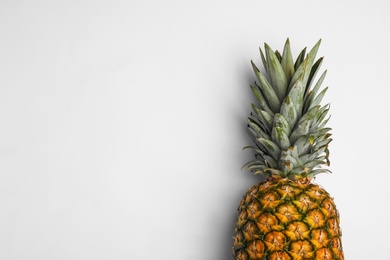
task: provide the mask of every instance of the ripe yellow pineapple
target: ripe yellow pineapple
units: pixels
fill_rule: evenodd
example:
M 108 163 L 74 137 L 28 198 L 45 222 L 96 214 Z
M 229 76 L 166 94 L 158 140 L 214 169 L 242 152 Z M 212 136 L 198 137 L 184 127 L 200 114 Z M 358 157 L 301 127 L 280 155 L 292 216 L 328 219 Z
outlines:
M 328 145 L 331 141 L 330 128 L 326 127 L 329 105 L 321 106 L 321 101 L 327 89 L 319 90 L 327 71 L 322 73 L 317 82 L 313 83 L 323 59 L 314 60 L 321 42 L 319 40 L 306 56 L 306 48 L 302 50 L 294 63 L 288 38 L 281 54 L 265 44 L 265 55 L 260 48 L 261 57 L 266 73 L 261 72 L 252 61 L 252 65 L 258 81 L 252 88 L 258 104 L 252 104 L 253 112 L 248 119 L 248 126 L 254 138 L 254 145 L 246 147 L 254 150 L 255 159 L 246 164 L 248 170 L 256 174 L 266 175 L 266 180 L 250 188 L 244 195 L 238 209 L 239 213 L 234 235 L 233 254 L 236 260 L 305 260 L 309 259 L 322 260 L 344 259 L 342 248 L 339 215 L 332 197 L 321 187 L 311 182 L 312 178 L 317 174 L 331 171 L 321 167 L 329 164 L 329 157 Z

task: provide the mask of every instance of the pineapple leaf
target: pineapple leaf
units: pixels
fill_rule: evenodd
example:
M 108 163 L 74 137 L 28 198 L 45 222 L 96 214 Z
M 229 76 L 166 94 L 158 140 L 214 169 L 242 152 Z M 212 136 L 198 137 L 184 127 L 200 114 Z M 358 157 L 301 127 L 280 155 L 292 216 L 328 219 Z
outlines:
M 256 121 L 251 118 L 248 118 L 248 125 L 249 129 L 255 130 L 254 131 L 253 133 L 256 138 L 260 137 L 264 138 L 268 138 L 270 137 L 262 128 Z
M 254 159 L 244 164 L 241 168 L 241 170 L 245 168 L 246 167 L 248 167 L 254 165 L 260 165 L 263 163 L 257 159 Z
M 255 174 L 262 174 L 266 176 L 278 175 L 292 179 L 297 179 L 301 177 L 312 177 L 320 173 L 331 171 L 321 168 L 325 165 L 329 165 L 329 144 L 332 140 L 330 130 L 326 125 L 328 121 L 329 104 L 320 106 L 329 87 L 320 90 L 326 74 L 326 70 L 316 81 L 317 75 L 323 62 L 323 56 L 316 60 L 316 56 L 321 42 L 320 39 L 306 54 L 307 48 L 302 49 L 295 61 L 292 56 L 290 42 L 287 38 L 282 52 L 274 51 L 265 42 L 263 50 L 259 48 L 261 59 L 265 69 L 264 73 L 251 61 L 252 67 L 257 79 L 251 88 L 256 98 L 256 104 L 252 104 L 253 111 L 248 119 L 248 129 L 253 135 L 254 145 L 243 147 L 253 151 L 255 159 L 244 165 L 248 170 Z
M 256 170 L 257 171 L 263 171 L 267 168 L 268 168 L 267 166 L 258 164 L 253 165 L 249 166 L 248 165 L 247 170 L 252 171 Z
M 328 120 L 324 121 L 321 125 L 321 123 L 324 119 L 329 111 L 329 105 L 324 105 L 326 106 L 321 107 L 318 111 L 316 115 L 313 120 L 313 122 L 311 126 L 311 132 L 315 132 L 318 129 L 324 128 L 322 127 L 325 126 Z
M 292 169 L 297 167 L 302 166 L 302 162 L 298 159 L 300 158 L 296 158 L 289 154 L 288 154 L 284 156 L 282 162 L 288 162 L 292 163 L 293 166 Z
M 265 122 L 265 124 L 266 122 L 268 126 L 271 126 L 273 122 L 273 115 L 272 115 L 267 112 L 263 110 L 259 110 L 256 112 L 260 112 L 259 113 L 262 117 Z
M 309 129 L 311 122 L 310 120 L 306 120 L 300 124 L 295 128 L 290 136 L 290 141 L 291 143 L 295 143 L 299 137 L 303 135 L 307 135 L 309 131 Z
M 258 138 L 257 141 L 262 144 L 270 155 L 276 160 L 278 160 L 280 155 L 281 151 L 277 144 L 268 139 L 262 138 Z
M 314 151 L 318 151 L 319 149 L 327 146 L 333 139 L 329 138 L 328 138 L 324 140 L 319 142 L 314 145 L 312 150 Z
M 320 160 L 312 160 L 314 161 L 310 161 L 304 164 L 304 167 L 310 168 L 312 169 L 320 165 L 322 165 L 327 164 L 324 161 Z
M 309 110 L 314 107 L 319 105 L 321 102 L 325 94 L 328 89 L 328 87 L 324 88 L 326 89 L 323 89 L 313 101 L 310 105 Z
M 328 169 L 315 169 L 317 170 L 312 170 L 308 175 L 308 177 L 315 177 L 313 176 L 317 175 L 321 173 L 333 173 Z
M 308 175 L 310 171 L 310 168 L 306 168 L 302 166 L 298 167 L 297 167 L 292 170 L 287 174 L 290 176 L 302 176 L 304 177 Z
M 306 90 L 306 84 L 310 75 L 310 74 L 315 57 L 319 48 L 320 42 L 322 41 L 318 41 L 315 45 L 310 51 L 304 60 L 300 63 L 299 67 L 297 67 L 289 86 L 290 88 L 294 85 L 297 80 L 301 75 L 302 73 L 305 77 L 301 80 L 305 82 L 305 92 Z
M 275 55 L 279 61 L 280 63 L 282 58 L 282 57 L 279 51 L 277 50 L 273 53 L 275 53 Z
M 307 111 L 308 109 L 308 108 L 317 94 L 318 91 L 323 82 L 324 78 L 325 78 L 326 74 L 327 71 L 324 71 L 318 80 L 316 84 L 312 90 L 307 92 L 305 96 L 304 105 L 304 111 Z
M 265 77 L 259 70 L 252 61 L 252 66 L 256 76 L 259 81 L 261 90 L 262 90 L 267 98 L 268 103 L 270 107 L 273 112 L 277 112 L 280 106 L 280 102 L 278 97 L 275 91 Z
M 272 124 L 273 120 L 273 116 L 269 114 L 265 111 L 260 109 L 254 105 L 253 108 L 253 112 L 254 110 L 255 114 L 259 120 L 262 126 L 263 125 L 265 129 L 268 133 L 271 133 Z
M 279 127 L 283 129 L 283 130 L 287 135 L 288 137 L 291 133 L 291 128 L 288 121 L 285 118 L 282 114 L 276 113 L 273 119 L 273 126 L 275 127 Z
M 265 128 L 264 130 L 268 132 L 266 133 L 271 133 L 271 128 L 272 124 L 270 123 L 272 119 L 272 115 L 265 111 L 258 108 L 256 105 L 252 104 L 253 112 L 254 110 L 254 115 L 264 127 Z
M 308 135 L 302 135 L 304 136 L 300 136 L 296 142 L 295 141 L 294 146 L 296 146 L 298 150 L 298 153 L 300 156 L 306 154 L 308 151 L 309 153 L 310 148 L 314 143 L 314 139 L 312 136 Z
M 258 86 L 253 86 L 251 85 L 252 92 L 253 92 L 257 101 L 262 109 L 273 115 L 273 113 L 272 111 L 269 107 L 266 100 L 261 92 L 261 91 Z
M 293 129 L 297 121 L 298 116 L 294 105 L 290 97 L 288 95 L 284 100 L 281 106 L 280 113 L 287 121 L 289 124 L 291 129 Z
M 262 62 L 267 74 L 268 74 L 268 64 L 264 54 L 261 48 L 259 48 L 261 58 Z
M 324 128 L 324 127 L 330 119 L 330 117 L 329 117 L 323 121 L 318 128 Z M 328 112 L 327 110 L 326 112 Z
M 280 60 L 278 57 L 266 43 L 265 45 L 265 51 L 268 64 L 268 67 L 269 71 L 268 71 L 273 88 L 277 95 L 280 101 L 281 100 L 285 97 L 287 91 L 288 83 L 287 79 L 284 72 L 283 68 L 280 62 L 281 57 L 279 53 Z
M 288 136 L 284 130 L 280 127 L 274 127 L 272 131 L 272 140 L 278 144 L 278 145 L 281 149 L 285 149 L 291 146 Z
M 299 78 L 295 81 L 295 83 L 292 87 L 288 95 L 291 99 L 291 100 L 294 105 L 295 109 L 297 113 L 297 117 L 300 117 L 302 113 L 303 101 L 304 101 L 303 97 L 304 97 L 305 86 L 304 79 L 304 74 L 301 74 Z
M 318 106 L 316 106 L 312 108 L 303 116 L 301 118 L 298 122 L 298 125 L 303 123 L 305 121 L 313 121 L 314 117 L 315 118 L 320 107 Z
M 298 68 L 302 63 L 304 59 L 306 54 L 306 48 L 307 50 L 306 46 L 299 54 L 294 65 L 296 71 Z
M 328 135 L 328 132 L 332 130 L 332 129 L 328 127 L 326 128 L 320 128 L 313 133 L 311 134 L 315 140 L 322 139 L 327 133 Z M 330 137 L 330 134 L 329 135 Z
M 308 92 L 310 89 L 312 83 L 318 71 L 322 64 L 323 58 L 324 57 L 322 57 L 318 59 L 313 65 L 309 75 L 305 93 L 309 93 Z
M 280 157 L 280 164 L 283 169 L 283 173 L 284 171 L 286 173 L 297 167 L 302 165 L 302 163 L 299 158 L 297 146 L 293 146 L 288 149 L 283 150 Z
M 265 173 L 271 176 L 272 175 L 286 176 L 285 175 L 284 173 L 283 175 L 283 172 L 277 169 L 273 168 L 268 168 L 264 170 Z
M 290 83 L 289 89 L 289 94 L 288 94 L 291 98 L 296 107 L 297 113 L 299 117 L 302 113 L 302 111 L 304 100 L 304 94 L 305 96 L 307 82 L 312 68 L 313 62 L 318 50 L 321 41 L 318 41 L 309 53 L 305 59 L 296 71 Z
M 285 75 L 288 83 L 290 81 L 295 71 L 294 64 L 292 56 L 290 44 L 289 39 L 287 39 L 285 44 L 282 56 L 281 63 Z
M 328 166 L 330 166 L 329 155 L 329 150 L 327 146 L 325 149 L 325 157 L 327 165 Z
M 321 157 L 322 154 L 326 151 L 326 147 L 322 147 L 316 151 L 312 151 L 311 153 L 307 154 L 304 155 L 299 157 L 302 163 L 305 164 L 311 161 L 313 161 Z
M 277 168 L 277 161 L 273 158 L 270 156 L 264 155 L 265 163 L 266 166 L 273 168 Z

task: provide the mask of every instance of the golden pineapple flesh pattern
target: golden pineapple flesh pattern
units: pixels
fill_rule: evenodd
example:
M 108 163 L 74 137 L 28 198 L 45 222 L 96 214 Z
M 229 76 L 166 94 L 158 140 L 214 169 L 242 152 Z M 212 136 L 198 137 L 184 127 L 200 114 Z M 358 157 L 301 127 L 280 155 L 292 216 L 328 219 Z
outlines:
M 306 47 L 293 62 L 289 40 L 287 38 L 282 55 L 265 44 L 265 54 L 259 49 L 265 72 L 264 74 L 251 62 L 258 81 L 251 88 L 256 98 L 257 104 L 252 104 L 253 112 L 248 119 L 248 126 L 253 137 L 254 145 L 245 147 L 255 151 L 255 159 L 245 165 L 249 171 L 266 176 L 266 180 L 252 187 L 245 193 L 238 209 L 239 214 L 235 229 L 233 248 L 233 255 L 236 260 L 250 259 L 255 260 L 306 260 L 310 259 L 327 260 L 344 259 L 342 247 L 339 215 L 332 197 L 320 186 L 310 182 L 316 174 L 330 171 L 322 166 L 329 165 L 329 154 L 328 145 L 331 141 L 330 127 L 326 127 L 329 118 L 326 118 L 330 105 L 321 106 L 320 103 L 327 89 L 319 90 L 326 74 L 326 70 L 313 85 L 314 79 L 322 63 L 323 58 L 314 61 L 321 41 L 318 41 L 306 56 Z

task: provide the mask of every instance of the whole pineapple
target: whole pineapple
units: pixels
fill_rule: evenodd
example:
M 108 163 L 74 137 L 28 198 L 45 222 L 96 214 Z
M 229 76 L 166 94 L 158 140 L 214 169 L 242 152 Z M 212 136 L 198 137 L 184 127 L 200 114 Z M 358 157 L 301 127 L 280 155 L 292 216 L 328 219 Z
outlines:
M 247 168 L 255 174 L 262 174 L 266 176 L 266 180 L 252 187 L 245 193 L 238 209 L 239 214 L 235 229 L 233 253 L 236 260 L 252 259 L 267 260 L 344 259 L 341 242 L 341 233 L 339 225 L 339 215 L 332 197 L 321 187 L 310 182 L 316 174 L 330 171 L 321 167 L 329 164 L 328 155 L 328 145 L 331 141 L 329 132 L 330 128 L 326 127 L 329 105 L 321 106 L 320 103 L 327 89 L 319 90 L 327 71 L 320 76 L 317 82 L 313 84 L 314 79 L 324 58 L 315 59 L 319 47 L 320 41 L 306 54 L 306 48 L 301 51 L 294 63 L 289 42 L 287 38 L 282 55 L 265 44 L 265 55 L 260 48 L 260 54 L 265 70 L 264 74 L 251 62 L 258 81 L 252 88 L 258 104 L 252 104 L 253 112 L 249 118 L 248 126 L 254 138 L 254 145 L 246 147 L 254 150 L 256 158 L 246 164 Z

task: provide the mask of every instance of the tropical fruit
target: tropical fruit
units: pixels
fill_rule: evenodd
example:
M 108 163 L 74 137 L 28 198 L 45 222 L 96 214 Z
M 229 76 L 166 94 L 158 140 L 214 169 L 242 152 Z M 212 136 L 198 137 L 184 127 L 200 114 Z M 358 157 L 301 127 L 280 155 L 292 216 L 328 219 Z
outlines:
M 325 71 L 314 81 L 324 58 L 315 59 L 321 41 L 317 42 L 307 55 L 305 47 L 294 61 L 292 55 L 289 39 L 287 39 L 282 52 L 274 51 L 265 43 L 264 52 L 260 48 L 260 54 L 264 67 L 264 73 L 252 62 L 252 66 L 258 81 L 251 87 L 257 103 L 252 105 L 253 111 L 248 119 L 248 126 L 253 138 L 253 145 L 244 148 L 253 150 L 255 158 L 245 165 L 249 171 L 266 176 L 265 180 L 250 188 L 244 195 L 239 205 L 233 245 L 233 255 L 236 260 L 250 259 L 255 260 L 300 260 L 313 259 L 317 260 L 344 259 L 341 241 L 340 218 L 333 199 L 324 189 L 311 181 L 317 174 L 329 172 L 329 153 L 328 146 L 331 141 L 331 128 L 327 127 L 329 106 L 320 104 L 328 88 L 320 89 L 327 71 Z

